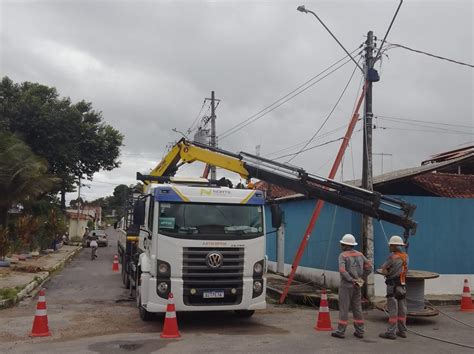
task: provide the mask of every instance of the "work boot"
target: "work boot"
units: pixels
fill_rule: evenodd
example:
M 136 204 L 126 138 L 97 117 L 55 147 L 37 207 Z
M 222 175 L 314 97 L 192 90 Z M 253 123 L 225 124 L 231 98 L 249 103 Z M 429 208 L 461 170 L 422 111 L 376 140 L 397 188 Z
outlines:
M 363 333 L 355 332 L 353 333 L 355 337 L 360 338 L 362 339 L 364 336 L 364 334 Z
M 396 334 L 397 336 L 403 338 L 407 338 L 406 332 L 397 331 Z
M 341 339 L 345 338 L 345 335 L 341 333 L 337 332 L 332 332 L 331 335 L 332 337 L 341 338 Z
M 396 339 L 396 335 L 391 333 L 385 332 L 384 333 L 380 333 L 379 336 L 381 338 L 394 340 Z

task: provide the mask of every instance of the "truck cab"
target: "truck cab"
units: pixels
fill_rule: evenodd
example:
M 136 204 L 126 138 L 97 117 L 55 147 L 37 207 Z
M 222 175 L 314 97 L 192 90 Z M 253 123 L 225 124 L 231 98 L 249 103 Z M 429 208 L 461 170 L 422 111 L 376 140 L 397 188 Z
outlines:
M 261 190 L 235 189 L 213 185 L 180 183 L 151 184 L 143 202 L 144 212 L 143 224 L 140 228 L 138 248 L 139 252 L 136 291 L 138 304 L 142 318 L 153 312 L 165 312 L 169 294 L 173 293 L 177 311 L 240 310 L 241 314 L 251 315 L 254 310 L 266 308 L 265 289 L 266 285 L 265 272 L 265 215 L 264 210 L 265 196 Z

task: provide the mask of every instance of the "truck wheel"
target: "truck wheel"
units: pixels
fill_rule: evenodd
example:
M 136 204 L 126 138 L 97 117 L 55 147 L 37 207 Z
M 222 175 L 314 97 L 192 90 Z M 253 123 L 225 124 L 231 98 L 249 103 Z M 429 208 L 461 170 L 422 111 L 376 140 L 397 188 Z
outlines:
M 127 266 L 125 260 L 125 256 L 123 253 L 122 258 L 122 266 L 121 270 L 122 274 L 122 281 L 125 288 L 129 289 L 130 287 L 130 281 L 128 273 L 126 271 Z
M 153 314 L 149 312 L 142 306 L 141 299 L 141 287 L 137 282 L 136 289 L 136 296 L 137 306 L 139 311 L 139 315 L 141 320 L 147 322 L 152 320 Z
M 244 318 L 249 318 L 253 315 L 255 311 L 253 310 L 235 310 L 235 314 L 237 317 Z

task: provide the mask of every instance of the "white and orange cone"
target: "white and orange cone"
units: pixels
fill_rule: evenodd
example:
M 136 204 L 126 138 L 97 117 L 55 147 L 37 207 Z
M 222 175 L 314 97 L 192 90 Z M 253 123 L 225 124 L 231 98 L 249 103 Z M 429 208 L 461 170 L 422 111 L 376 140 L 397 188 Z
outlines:
M 112 269 L 113 272 L 118 272 L 119 270 L 119 265 L 118 256 L 116 255 L 114 255 L 114 259 Z
M 169 292 L 168 300 L 167 309 L 164 323 L 162 332 L 160 336 L 162 338 L 179 338 L 180 334 L 178 328 L 174 300 L 173 294 Z
M 329 310 L 326 289 L 323 289 L 321 293 L 320 307 L 319 310 L 317 322 L 314 328 L 315 330 L 322 331 L 329 331 L 333 330 L 331 323 Z
M 49 331 L 48 324 L 47 312 L 45 296 L 45 292 L 42 290 L 40 290 L 39 295 L 36 312 L 33 324 L 32 331 L 30 335 L 32 337 L 38 337 L 51 336 L 51 332 Z
M 467 278 L 464 281 L 463 292 L 461 300 L 461 306 L 460 310 L 466 312 L 474 312 L 474 307 L 468 282 Z

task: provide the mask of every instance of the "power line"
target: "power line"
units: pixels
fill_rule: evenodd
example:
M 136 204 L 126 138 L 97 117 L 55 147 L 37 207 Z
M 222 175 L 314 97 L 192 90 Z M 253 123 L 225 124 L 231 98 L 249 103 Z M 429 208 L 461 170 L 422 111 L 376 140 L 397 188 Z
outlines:
M 288 151 L 303 145 L 307 142 L 309 138 L 307 138 L 295 144 L 289 146 L 285 148 L 280 149 L 264 155 L 266 156 L 264 157 L 270 157 L 270 156 Z M 348 125 L 344 124 L 321 135 L 320 135 L 312 141 L 314 141 L 319 140 L 330 135 L 347 127 L 347 126 Z
M 299 155 L 313 140 L 321 130 L 330 118 L 337 107 L 339 103 L 343 97 L 352 80 L 353 77 L 357 69 L 357 66 L 355 66 L 353 71 L 350 76 L 345 86 L 333 107 L 321 125 L 318 129 L 303 147 L 288 160 L 287 163 L 291 161 Z
M 455 131 L 441 131 L 421 129 L 415 129 L 403 128 L 393 127 L 377 126 L 377 129 L 388 130 L 398 130 L 402 131 L 421 132 L 434 133 L 441 134 L 439 133 L 448 134 L 471 135 L 474 136 L 474 133 L 463 132 Z
M 465 128 L 474 128 L 474 126 L 470 126 L 457 124 L 444 123 L 438 122 L 428 121 L 424 120 L 410 119 L 398 117 L 381 115 L 377 115 L 376 118 L 384 119 L 401 121 L 414 122 L 426 123 L 428 124 L 439 125 L 456 127 Z
M 388 50 L 394 48 L 401 48 L 417 53 L 425 55 L 450 62 L 460 65 L 467 66 L 473 68 L 474 68 L 474 65 L 462 62 L 452 59 L 437 55 L 423 51 L 411 48 L 404 45 L 392 43 L 391 43 L 387 42 L 385 42 L 391 45 L 384 50 Z
M 400 121 L 388 118 L 377 118 L 387 122 L 391 122 L 391 123 L 408 125 L 412 126 L 425 128 L 434 129 L 437 131 L 444 132 L 465 133 L 465 130 L 460 130 L 450 129 L 440 126 L 435 126 L 426 124 L 422 124 L 413 122 L 405 121 Z M 474 129 L 474 127 L 468 127 L 466 128 L 473 129 Z
M 274 158 L 275 160 L 280 159 L 285 157 L 294 156 L 295 154 L 299 154 L 316 148 L 319 147 L 330 144 L 331 143 L 336 142 L 340 140 L 344 139 L 344 137 L 339 137 L 339 138 L 328 141 L 324 143 L 320 144 L 307 148 L 301 150 L 296 153 L 292 153 L 290 154 L 284 155 Z
M 337 67 L 324 76 L 318 80 L 312 83 L 311 82 L 319 77 L 337 65 L 342 61 L 347 58 L 347 55 L 334 63 L 316 75 L 312 77 L 288 93 L 272 103 L 251 116 L 230 128 L 226 130 L 222 133 L 220 138 L 221 140 L 226 137 L 232 134 L 259 119 L 282 105 L 298 95 L 305 91 L 331 74 L 346 64 L 350 61 L 350 59 L 346 61 L 341 65 Z M 352 51 L 351 54 L 357 51 L 361 46 Z M 303 89 L 300 91 L 298 90 Z M 277 103 L 282 102 L 279 104 Z M 267 112 L 265 111 L 270 110 Z
M 188 136 L 194 129 L 192 128 L 195 128 L 195 124 L 197 127 L 197 123 L 200 118 L 202 118 L 202 116 L 201 114 L 203 110 L 206 103 L 206 100 L 204 99 L 201 107 L 193 122 L 189 128 L 187 130 Z

